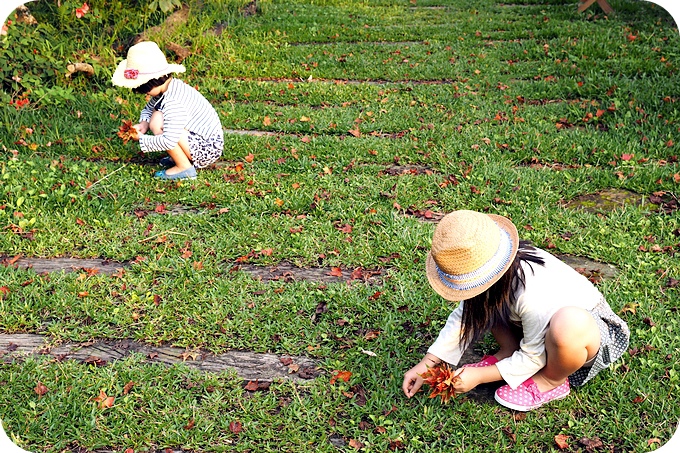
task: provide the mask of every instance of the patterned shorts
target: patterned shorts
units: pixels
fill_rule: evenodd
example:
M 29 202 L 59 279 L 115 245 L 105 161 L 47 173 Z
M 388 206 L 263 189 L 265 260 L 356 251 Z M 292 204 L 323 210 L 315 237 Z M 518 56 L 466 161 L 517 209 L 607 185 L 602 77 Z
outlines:
M 208 166 L 218 160 L 222 154 L 224 143 L 223 137 L 220 135 L 215 135 L 206 139 L 193 132 L 189 132 L 188 139 L 193 165 L 197 168 L 203 168 Z
M 630 332 L 626 323 L 618 316 L 614 313 L 603 297 L 600 302 L 589 312 L 595 320 L 600 330 L 600 347 L 594 361 L 591 365 L 583 367 L 569 376 L 570 385 L 575 386 L 581 386 L 597 375 L 601 370 L 605 369 L 612 363 L 621 357 L 627 350 L 629 343 Z

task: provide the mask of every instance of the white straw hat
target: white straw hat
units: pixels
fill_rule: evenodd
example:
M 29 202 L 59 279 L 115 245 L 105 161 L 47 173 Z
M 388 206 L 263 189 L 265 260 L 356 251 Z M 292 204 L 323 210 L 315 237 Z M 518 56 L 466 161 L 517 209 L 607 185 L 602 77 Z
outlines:
M 183 65 L 168 63 L 163 53 L 155 42 L 149 41 L 144 41 L 133 46 L 128 50 L 127 59 L 120 62 L 112 77 L 112 81 L 113 85 L 134 89 L 153 79 L 172 73 L 180 73 L 186 70 Z
M 469 299 L 484 292 L 496 282 L 508 269 L 516 256 L 519 244 L 518 232 L 514 224 L 508 219 L 502 216 L 466 210 L 458 210 L 444 216 L 435 229 L 431 251 L 427 254 L 426 271 L 429 282 L 433 289 L 444 298 L 451 301 L 460 301 Z

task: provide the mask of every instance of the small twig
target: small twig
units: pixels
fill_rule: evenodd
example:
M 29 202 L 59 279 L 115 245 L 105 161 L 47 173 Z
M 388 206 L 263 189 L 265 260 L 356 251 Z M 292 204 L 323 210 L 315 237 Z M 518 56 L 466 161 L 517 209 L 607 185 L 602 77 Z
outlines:
M 128 165 L 127 163 L 122 166 L 114 171 L 108 174 L 102 178 L 93 183 L 90 187 L 83 189 L 81 193 L 84 193 L 92 188 L 112 175 L 126 167 Z

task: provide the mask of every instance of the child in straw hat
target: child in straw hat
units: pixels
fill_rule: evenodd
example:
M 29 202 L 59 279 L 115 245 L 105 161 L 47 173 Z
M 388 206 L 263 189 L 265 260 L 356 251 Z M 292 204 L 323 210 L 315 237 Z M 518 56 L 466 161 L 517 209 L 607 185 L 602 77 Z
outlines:
M 423 385 L 422 374 L 442 361 L 457 365 L 465 349 L 490 330 L 500 348 L 494 355 L 484 357 L 481 361 L 458 369 L 460 380 L 455 386 L 455 392 L 466 392 L 481 384 L 504 380 L 506 384 L 495 391 L 495 399 L 502 405 L 515 410 L 524 411 L 535 409 L 548 402 L 566 397 L 570 392 L 570 386 L 581 386 L 621 356 L 627 349 L 630 334 L 626 323 L 614 313 L 602 295 L 589 280 L 552 255 L 518 239 L 517 229 L 510 220 L 501 216 L 462 210 L 447 214 L 436 227 L 426 265 L 427 277 L 433 289 L 446 300 L 460 302 L 423 359 L 405 374 L 402 389 L 410 399 Z
M 113 85 L 132 89 L 136 93 L 148 95 L 152 97 L 142 110 L 139 123 L 134 126 L 137 130 L 140 147 L 143 152 L 152 152 L 159 151 L 169 153 L 160 163 L 167 169 L 156 172 L 155 176 L 162 179 L 196 179 L 196 169 L 205 167 L 213 163 L 221 156 L 224 144 L 222 126 L 217 113 L 206 98 L 195 89 L 178 79 L 174 78 L 171 74 L 185 72 L 185 66 L 168 63 L 163 53 L 155 42 L 145 41 L 132 46 L 128 51 L 127 58 L 119 64 L 112 78 Z M 149 130 L 154 135 L 145 135 Z

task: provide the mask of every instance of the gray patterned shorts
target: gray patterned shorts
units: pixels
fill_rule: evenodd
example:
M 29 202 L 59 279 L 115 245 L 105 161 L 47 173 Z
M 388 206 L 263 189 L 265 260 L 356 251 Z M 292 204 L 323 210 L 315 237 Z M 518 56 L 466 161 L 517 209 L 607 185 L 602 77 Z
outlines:
M 601 370 L 605 369 L 612 363 L 621 357 L 627 350 L 629 343 L 630 332 L 626 323 L 617 315 L 613 312 L 611 308 L 603 297 L 598 304 L 589 312 L 595 320 L 600 330 L 600 347 L 594 361 L 589 366 L 585 366 L 575 372 L 569 376 L 569 383 L 573 386 L 581 386 L 597 375 Z
M 188 137 L 187 137 L 194 167 L 199 168 L 203 168 L 208 166 L 218 160 L 222 154 L 224 144 L 223 135 L 214 135 L 206 139 L 193 132 L 189 132 Z

